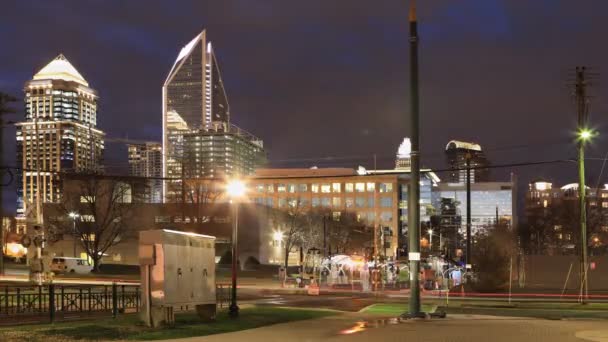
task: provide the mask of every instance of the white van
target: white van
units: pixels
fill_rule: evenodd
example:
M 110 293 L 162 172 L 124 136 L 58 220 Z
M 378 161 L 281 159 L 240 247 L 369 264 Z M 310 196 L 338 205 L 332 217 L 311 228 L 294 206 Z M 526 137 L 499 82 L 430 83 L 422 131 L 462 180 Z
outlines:
M 87 274 L 92 271 L 93 267 L 88 260 L 80 258 L 70 257 L 53 257 L 51 264 L 51 271 L 54 273 L 68 273 Z

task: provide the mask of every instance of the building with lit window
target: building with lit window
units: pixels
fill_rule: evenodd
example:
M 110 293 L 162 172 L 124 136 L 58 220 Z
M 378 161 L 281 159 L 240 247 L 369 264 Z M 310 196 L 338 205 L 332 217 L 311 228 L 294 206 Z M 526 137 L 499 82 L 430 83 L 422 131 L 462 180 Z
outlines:
M 515 182 L 484 182 L 471 184 L 471 215 L 472 231 L 475 232 L 491 227 L 497 222 L 501 222 L 511 227 L 515 227 L 517 222 L 516 209 Z M 467 213 L 466 209 L 467 205 L 466 185 L 459 183 L 441 183 L 433 189 L 432 198 L 433 203 L 436 208 L 441 208 L 446 199 L 455 204 L 455 215 L 459 217 L 462 224 L 460 228 L 461 233 L 466 231 Z
M 163 176 L 176 179 L 164 182 L 164 201 L 182 198 L 182 180 L 187 172 L 193 171 L 201 177 L 212 177 L 250 174 L 253 169 L 249 166 L 258 164 L 259 155 L 258 150 L 264 151 L 262 141 L 231 124 L 230 109 L 219 66 L 212 44 L 208 41 L 206 31 L 203 31 L 181 49 L 162 87 L 163 101 Z
M 552 182 L 544 180 L 535 180 L 529 184 L 529 188 L 525 196 L 525 216 L 527 223 L 523 241 L 525 246 L 530 252 L 537 253 L 562 254 L 571 254 L 576 252 L 580 235 L 578 183 L 567 184 L 561 187 L 554 187 Z M 586 187 L 587 232 L 589 243 L 590 253 L 605 253 L 608 245 L 608 183 L 598 188 Z
M 486 182 L 490 181 L 489 176 L 489 169 L 483 167 L 486 167 L 490 165 L 480 145 L 475 143 L 452 140 L 446 146 L 445 155 L 446 153 L 448 167 L 451 169 L 447 178 L 443 181 L 450 183 L 466 183 L 466 177 L 467 159 L 470 158 L 470 175 L 471 183 L 480 182 Z
M 262 140 L 231 124 L 227 130 L 200 130 L 183 134 L 184 158 L 184 173 L 186 178 L 225 178 L 240 177 L 253 174 L 257 168 L 265 164 L 266 158 Z
M 162 202 L 162 144 L 155 142 L 147 142 L 145 143 L 140 143 L 128 144 L 128 155 L 129 171 L 131 176 L 144 177 L 148 177 L 148 186 L 146 198 L 146 202 L 157 203 Z
M 43 202 L 58 202 L 61 195 L 61 172 L 100 172 L 104 148 L 104 133 L 97 128 L 97 93 L 67 59 L 63 55 L 59 55 L 34 75 L 32 80 L 25 83 L 25 119 L 16 124 L 17 154 L 18 165 L 22 168 L 18 176 L 18 204 L 17 213 L 20 218 L 37 216 Z
M 404 138 L 403 142 L 399 146 L 396 158 L 396 169 L 409 171 L 411 168 L 411 142 L 409 138 Z
M 248 201 L 258 205 L 279 209 L 287 209 L 297 205 L 305 210 L 322 209 L 331 212 L 331 218 L 338 218 L 344 213 L 353 213 L 357 219 L 373 230 L 373 237 L 369 242 L 370 254 L 394 257 L 398 254 L 402 255 L 407 231 L 407 206 L 409 173 L 397 170 L 381 170 L 375 171 L 345 168 L 314 168 L 312 169 L 258 169 L 254 175 L 248 179 Z M 438 180 L 434 174 L 425 169 L 421 176 L 421 222 L 429 221 L 432 212 L 431 199 L 431 188 Z M 262 249 L 260 263 L 281 263 L 285 252 L 279 248 Z M 276 234 L 278 228 L 265 231 L 268 237 Z M 356 252 L 365 253 L 361 250 Z

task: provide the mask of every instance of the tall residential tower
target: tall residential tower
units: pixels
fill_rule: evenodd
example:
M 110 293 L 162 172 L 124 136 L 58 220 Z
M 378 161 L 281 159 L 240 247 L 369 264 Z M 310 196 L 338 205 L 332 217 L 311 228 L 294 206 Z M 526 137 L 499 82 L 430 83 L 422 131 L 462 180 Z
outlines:
M 67 59 L 63 55 L 59 55 L 34 75 L 32 80 L 25 83 L 25 120 L 16 124 L 17 128 L 17 160 L 22 169 L 19 176 L 18 201 L 18 216 L 36 216 L 39 223 L 42 202 L 58 202 L 61 194 L 61 172 L 99 172 L 104 150 L 103 132 L 97 129 L 97 93 Z

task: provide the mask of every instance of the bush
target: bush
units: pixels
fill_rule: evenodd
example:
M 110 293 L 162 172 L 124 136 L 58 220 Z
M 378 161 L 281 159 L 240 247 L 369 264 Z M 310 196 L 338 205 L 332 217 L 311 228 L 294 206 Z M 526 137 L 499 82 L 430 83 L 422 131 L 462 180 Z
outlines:
M 508 289 L 511 258 L 516 256 L 517 251 L 514 233 L 506 226 L 499 225 L 495 227 L 489 228 L 487 232 L 477 235 L 473 251 L 474 251 L 473 270 L 475 274 L 472 285 L 475 291 L 484 292 L 498 291 Z

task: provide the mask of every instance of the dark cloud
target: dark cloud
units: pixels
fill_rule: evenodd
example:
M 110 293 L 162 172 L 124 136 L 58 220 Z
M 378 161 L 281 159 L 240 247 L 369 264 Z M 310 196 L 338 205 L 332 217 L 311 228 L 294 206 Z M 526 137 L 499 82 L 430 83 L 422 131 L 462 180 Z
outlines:
M 39 1 L 5 3 L 0 14 L 0 90 L 20 95 L 23 83 L 58 53 L 62 51 L 101 94 L 100 125 L 110 136 L 160 140 L 161 85 L 180 48 L 205 27 L 218 53 L 235 123 L 263 138 L 275 165 L 308 166 L 310 161 L 282 162 L 286 159 L 334 156 L 354 158 L 333 159 L 332 165 L 371 164 L 375 152 L 380 166 L 390 166 L 400 140 L 408 133 L 408 51 L 407 0 L 319 0 L 297 1 L 274 0 L 174 1 Z M 421 46 L 421 93 L 423 161 L 429 166 L 443 168 L 442 149 L 451 138 L 469 139 L 482 143 L 494 163 L 571 157 L 574 151 L 565 144 L 553 144 L 570 139 L 575 116 L 568 86 L 572 67 L 586 63 L 601 72 L 608 60 L 608 48 L 604 41 L 608 3 L 602 0 L 577 1 L 439 0 L 419 3 Z M 576 172 L 570 165 L 515 169 L 525 182 L 534 175 L 552 177 L 563 183 Z M 592 123 L 606 132 L 606 82 L 599 82 L 594 89 Z M 109 145 L 107 160 L 113 164 L 124 161 L 122 150 Z M 604 156 L 605 139 L 601 135 L 590 154 Z M 7 130 L 6 151 L 14 149 L 14 133 Z M 590 164 L 591 178 L 598 176 L 600 164 Z M 6 163 L 14 163 L 14 153 L 5 153 Z M 511 169 L 497 174 L 504 178 Z

